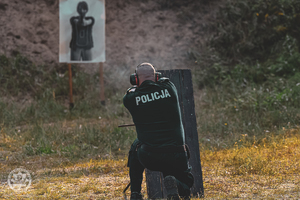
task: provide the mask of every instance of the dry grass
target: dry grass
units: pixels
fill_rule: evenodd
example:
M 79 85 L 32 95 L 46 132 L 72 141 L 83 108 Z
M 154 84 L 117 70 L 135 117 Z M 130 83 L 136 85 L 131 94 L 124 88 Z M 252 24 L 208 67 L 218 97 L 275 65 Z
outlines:
M 125 159 L 115 160 L 109 159 L 89 160 L 83 160 L 76 162 L 70 162 L 66 159 L 52 156 L 35 156 L 27 159 L 22 168 L 27 169 L 31 173 L 33 181 L 29 189 L 25 192 L 16 192 L 10 189 L 7 183 L 3 182 L 0 187 L 1 189 L 0 197 L 7 199 L 13 199 L 17 198 L 24 199 L 28 198 L 45 199 L 115 199 L 123 197 L 122 191 L 129 182 L 127 164 Z M 19 167 L 16 163 L 6 162 L 8 164 L 1 164 L 1 171 L 4 172 L 2 178 L 5 178 L 12 169 Z M 1 181 L 6 181 L 5 179 Z
M 281 136 L 268 135 L 260 141 L 254 141 L 251 145 L 244 136 L 244 140 L 239 141 L 240 143 L 236 144 L 234 148 L 215 151 L 205 150 L 201 152 L 201 159 L 203 168 L 205 193 L 206 197 L 213 198 L 244 198 L 249 199 L 258 198 L 263 199 L 284 198 L 300 198 L 300 129 L 292 129 L 285 131 Z
M 249 139 L 247 135 L 242 136 L 241 140 L 237 142 L 234 148 L 218 150 L 210 150 L 201 148 L 201 157 L 204 181 L 205 194 L 205 198 L 210 199 L 231 199 L 236 198 L 245 199 L 275 199 L 300 198 L 300 129 L 294 129 L 284 130 L 282 134 L 278 135 L 274 135 L 270 134 L 261 140 Z M 16 143 L 10 137 L 3 138 L 3 131 L 1 135 L 2 146 L 0 160 L 1 181 L 0 190 L 0 198 L 5 199 L 123 199 L 123 190 L 129 182 L 127 163 L 127 158 L 117 159 L 106 158 L 84 159 L 73 161 L 57 154 L 44 155 L 25 157 L 19 153 Z M 31 187 L 26 191 L 20 192 L 16 192 L 9 188 L 7 181 L 7 177 L 10 171 L 20 167 L 26 169 L 31 173 L 32 179 Z M 145 197 L 146 195 L 146 186 L 143 182 L 143 191 Z

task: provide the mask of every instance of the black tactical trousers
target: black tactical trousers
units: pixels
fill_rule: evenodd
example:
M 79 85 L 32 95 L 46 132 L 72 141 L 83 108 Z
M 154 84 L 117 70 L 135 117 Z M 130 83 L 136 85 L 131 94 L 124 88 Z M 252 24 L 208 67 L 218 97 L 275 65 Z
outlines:
M 191 168 L 189 165 L 187 156 L 186 152 L 174 153 L 159 153 L 149 152 L 137 147 L 138 143 L 135 141 L 133 144 L 129 154 L 128 164 L 131 183 L 131 192 L 141 192 L 141 186 L 143 178 L 143 172 L 145 168 L 154 171 L 159 171 L 163 173 L 163 177 L 170 175 L 175 177 L 177 181 L 177 184 L 179 195 L 183 197 L 186 196 L 190 196 L 190 189 L 194 183 L 194 179 L 191 173 Z

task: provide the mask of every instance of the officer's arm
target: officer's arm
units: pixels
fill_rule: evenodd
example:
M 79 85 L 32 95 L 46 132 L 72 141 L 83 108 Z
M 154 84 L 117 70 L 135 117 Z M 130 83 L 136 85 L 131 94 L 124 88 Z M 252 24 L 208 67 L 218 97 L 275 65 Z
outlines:
M 157 81 L 161 83 L 166 83 L 171 82 L 168 80 L 170 79 L 166 77 L 162 77 Z
M 129 105 L 132 100 L 130 99 L 134 98 L 134 94 L 137 88 L 138 87 L 134 86 L 130 88 L 126 91 L 126 93 L 123 98 L 123 103 L 126 108 L 128 108 Z
M 170 87 L 171 87 L 176 90 L 176 88 L 174 84 L 168 79 L 170 78 L 164 77 L 163 77 L 159 79 L 158 82 L 169 86 Z
M 163 84 L 167 85 L 172 88 L 175 92 L 177 92 L 177 88 L 175 87 L 174 83 L 173 83 L 168 79 L 170 78 L 164 77 L 161 78 L 157 81 Z

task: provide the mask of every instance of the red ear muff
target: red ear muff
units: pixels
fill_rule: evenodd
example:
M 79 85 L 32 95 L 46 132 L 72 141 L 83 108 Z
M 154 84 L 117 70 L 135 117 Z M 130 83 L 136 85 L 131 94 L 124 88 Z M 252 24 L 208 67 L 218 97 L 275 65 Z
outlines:
M 139 79 L 137 74 L 135 73 L 133 74 L 131 74 L 130 77 L 130 83 L 133 85 L 139 85 Z M 155 78 L 155 82 L 157 82 L 162 76 L 163 75 L 159 72 L 157 72 L 154 74 Z
M 155 79 L 156 83 L 161 77 L 162 79 L 162 74 L 159 72 L 155 72 Z
M 133 85 L 138 85 L 139 83 L 138 75 L 135 73 L 133 74 L 131 74 L 130 77 L 130 83 Z

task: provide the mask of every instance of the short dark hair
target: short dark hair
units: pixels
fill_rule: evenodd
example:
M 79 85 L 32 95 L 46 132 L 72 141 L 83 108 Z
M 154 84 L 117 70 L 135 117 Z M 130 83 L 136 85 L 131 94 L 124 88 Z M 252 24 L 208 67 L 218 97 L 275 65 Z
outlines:
M 77 11 L 79 14 L 80 10 L 80 9 L 84 9 L 88 10 L 88 4 L 84 1 L 82 1 L 78 3 L 77 7 Z

